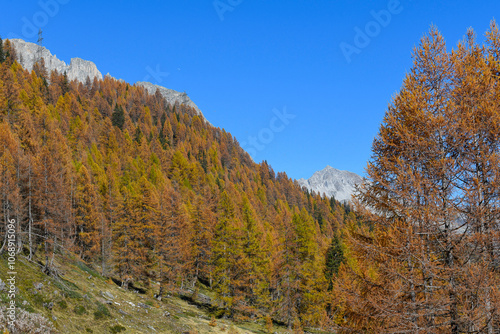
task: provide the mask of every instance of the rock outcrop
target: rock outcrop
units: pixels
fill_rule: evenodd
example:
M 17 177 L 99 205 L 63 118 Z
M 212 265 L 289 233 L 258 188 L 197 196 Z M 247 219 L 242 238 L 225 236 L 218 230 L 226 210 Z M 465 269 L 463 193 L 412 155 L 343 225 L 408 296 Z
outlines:
M 102 80 L 103 76 L 94 63 L 80 58 L 72 58 L 68 66 L 64 61 L 60 60 L 47 49 L 36 44 L 24 41 L 20 39 L 11 39 L 10 41 L 16 49 L 18 60 L 25 69 L 31 71 L 34 65 L 41 56 L 44 60 L 46 68 L 49 72 L 55 70 L 60 73 L 66 73 L 69 80 L 76 80 L 80 82 L 85 83 L 88 77 L 92 81 L 96 78 Z M 186 93 L 183 93 L 147 82 L 138 82 L 135 84 L 145 88 L 151 94 L 155 94 L 157 89 L 169 104 L 183 104 L 192 108 L 205 120 L 206 120 L 201 111 L 193 101 L 189 97 Z M 111 77 L 108 73 L 105 77 Z
M 135 84 L 143 87 L 151 94 L 155 94 L 158 89 L 160 94 L 166 99 L 168 103 L 173 104 L 180 103 L 178 104 L 183 104 L 192 108 L 196 110 L 199 115 L 201 115 L 204 119 L 203 115 L 201 111 L 197 106 L 189 97 L 185 92 L 182 93 L 177 91 L 153 84 L 149 82 L 138 82 Z
M 338 170 L 328 165 L 326 168 L 313 174 L 311 178 L 307 179 L 301 179 L 297 180 L 300 185 L 312 191 L 322 194 L 324 194 L 329 197 L 333 197 L 337 200 L 343 202 L 352 200 L 350 199 L 355 190 L 355 186 L 363 181 L 362 177 L 352 172 Z
M 63 61 L 58 59 L 56 55 L 52 55 L 50 51 L 44 47 L 41 47 L 33 43 L 26 42 L 20 39 L 12 39 L 10 41 L 16 49 L 18 60 L 24 69 L 31 71 L 40 56 L 44 59 L 46 68 L 50 73 L 53 69 L 60 73 L 66 72 L 69 80 L 76 80 L 80 82 L 85 82 L 88 76 L 91 80 L 97 79 L 102 80 L 103 77 L 101 73 L 93 62 L 84 60 L 80 58 L 72 58 L 70 64 L 68 65 Z

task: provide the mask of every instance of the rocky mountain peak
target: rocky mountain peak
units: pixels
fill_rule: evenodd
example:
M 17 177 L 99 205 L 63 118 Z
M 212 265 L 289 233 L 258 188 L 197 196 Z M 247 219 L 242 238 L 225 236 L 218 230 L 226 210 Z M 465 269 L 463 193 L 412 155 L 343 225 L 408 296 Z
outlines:
M 363 181 L 362 177 L 354 173 L 336 169 L 330 166 L 326 166 L 323 170 L 316 172 L 308 179 L 301 179 L 297 180 L 300 185 L 312 191 L 322 194 L 324 194 L 329 197 L 335 197 L 336 200 L 341 201 L 350 201 L 351 197 L 355 190 L 355 186 Z
M 80 58 L 72 58 L 70 64 L 68 65 L 63 61 L 58 59 L 56 55 L 52 55 L 50 51 L 46 48 L 30 42 L 26 42 L 20 39 L 12 39 L 10 40 L 17 52 L 18 61 L 26 70 L 31 71 L 40 56 L 44 59 L 46 68 L 49 72 L 55 70 L 60 73 L 66 72 L 69 80 L 76 80 L 80 82 L 85 82 L 88 76 L 91 80 L 97 79 L 102 80 L 103 77 L 101 73 L 93 62 L 84 60 Z

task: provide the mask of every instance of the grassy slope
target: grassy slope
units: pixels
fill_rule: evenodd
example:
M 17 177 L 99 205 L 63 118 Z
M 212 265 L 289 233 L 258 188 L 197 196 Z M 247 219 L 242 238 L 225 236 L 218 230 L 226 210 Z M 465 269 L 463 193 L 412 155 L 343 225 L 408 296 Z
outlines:
M 72 255 L 56 256 L 54 263 L 62 275 L 57 280 L 42 273 L 40 265 L 28 261 L 19 254 L 16 265 L 18 294 L 16 298 L 17 307 L 22 308 L 32 313 L 38 313 L 51 320 L 61 333 L 112 333 L 116 332 L 129 333 L 266 333 L 263 323 L 250 323 L 234 324 L 227 320 L 217 319 L 215 327 L 209 325 L 211 317 L 206 310 L 190 304 L 180 298 L 173 296 L 159 301 L 148 294 L 140 294 L 122 289 L 110 280 L 103 277 Z M 0 256 L 0 278 L 5 282 L 7 269 L 7 261 L 5 256 Z M 4 292 L 0 292 L 0 305 L 6 305 L 8 295 Z M 106 304 L 107 299 L 100 292 L 108 292 L 114 296 L 110 304 Z M 51 301 L 54 305 L 51 311 L 43 305 Z M 284 329 L 274 328 L 272 332 L 285 333 Z M 39 291 L 34 287 L 40 283 L 44 285 Z M 205 295 L 210 293 L 204 290 Z M 165 311 L 170 314 L 165 316 Z M 138 306 L 141 302 L 143 307 Z

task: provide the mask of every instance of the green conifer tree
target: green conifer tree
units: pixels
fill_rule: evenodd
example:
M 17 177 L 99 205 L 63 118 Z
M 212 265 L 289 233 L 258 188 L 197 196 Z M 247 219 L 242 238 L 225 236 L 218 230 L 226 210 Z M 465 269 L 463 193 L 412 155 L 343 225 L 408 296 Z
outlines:
M 123 109 L 120 105 L 117 104 L 115 107 L 114 111 L 112 114 L 112 123 L 113 125 L 119 127 L 117 128 L 123 129 L 123 128 L 125 121 L 125 117 Z
M 3 48 L 3 41 L 1 37 L 0 38 L 0 63 L 3 63 L 5 60 L 5 56 Z

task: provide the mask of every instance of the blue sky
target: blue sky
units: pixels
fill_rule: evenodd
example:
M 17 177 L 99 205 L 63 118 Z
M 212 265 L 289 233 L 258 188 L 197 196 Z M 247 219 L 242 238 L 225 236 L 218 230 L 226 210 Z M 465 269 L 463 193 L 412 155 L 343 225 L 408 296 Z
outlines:
M 232 133 L 253 156 L 256 161 L 267 160 L 276 171 L 285 171 L 292 178 L 308 177 L 328 165 L 362 174 L 371 154 L 371 146 L 388 104 L 400 87 L 403 77 L 412 65 L 411 52 L 432 23 L 442 32 L 451 48 L 463 37 L 468 27 L 473 27 L 481 39 L 493 18 L 500 17 L 499 1 L 376 0 L 372 1 L 250 0 L 114 1 L 49 0 L 33 1 L 3 0 L 0 15 L 0 33 L 2 37 L 18 37 L 36 43 L 35 31 L 42 27 L 45 47 L 68 63 L 73 56 L 94 61 L 101 71 L 132 83 L 145 80 L 187 93 L 200 108 L 211 123 Z

